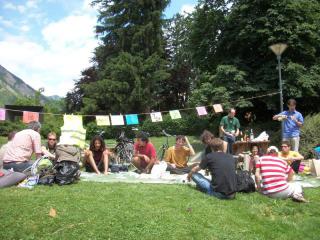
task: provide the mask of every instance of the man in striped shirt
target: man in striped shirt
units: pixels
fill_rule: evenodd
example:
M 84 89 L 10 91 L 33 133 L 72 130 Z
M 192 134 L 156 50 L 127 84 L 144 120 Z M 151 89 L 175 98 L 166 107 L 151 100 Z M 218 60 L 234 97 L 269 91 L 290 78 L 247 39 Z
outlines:
M 256 172 L 255 177 L 257 186 L 257 190 L 261 192 L 269 197 L 282 199 L 291 198 L 294 200 L 301 202 L 307 202 L 303 196 L 303 192 L 302 188 L 299 184 L 295 183 L 290 183 L 294 175 L 294 172 L 290 166 L 288 166 L 287 162 L 278 157 L 275 146 L 268 149 L 268 154 L 260 158 L 256 163 Z

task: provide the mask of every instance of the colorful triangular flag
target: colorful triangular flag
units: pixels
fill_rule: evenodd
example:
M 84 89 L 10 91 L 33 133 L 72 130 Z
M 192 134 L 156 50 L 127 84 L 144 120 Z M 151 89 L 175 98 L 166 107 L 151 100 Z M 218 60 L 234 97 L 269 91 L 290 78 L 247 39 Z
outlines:
M 173 110 L 169 111 L 169 113 L 172 119 L 180 119 L 181 117 L 180 111 L 178 110 Z
M 203 106 L 199 107 L 196 107 L 197 112 L 199 116 L 202 116 L 207 115 L 207 111 L 205 107 Z
M 138 115 L 136 114 L 128 114 L 130 115 L 125 115 L 126 120 L 126 124 L 129 125 L 134 125 L 139 124 Z
M 97 117 L 96 115 L 96 120 L 97 126 L 110 126 L 110 117 L 107 115 L 98 115 Z
M 163 121 L 161 112 L 152 112 L 154 113 L 150 113 L 151 118 L 152 122 L 159 122 Z

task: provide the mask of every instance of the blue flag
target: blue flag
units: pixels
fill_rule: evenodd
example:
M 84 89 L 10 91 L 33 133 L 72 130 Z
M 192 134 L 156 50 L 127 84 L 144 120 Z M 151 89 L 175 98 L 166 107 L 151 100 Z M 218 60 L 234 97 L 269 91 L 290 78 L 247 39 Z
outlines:
M 128 114 L 130 115 L 125 115 L 127 125 L 134 125 L 139 124 L 138 115 L 136 114 Z

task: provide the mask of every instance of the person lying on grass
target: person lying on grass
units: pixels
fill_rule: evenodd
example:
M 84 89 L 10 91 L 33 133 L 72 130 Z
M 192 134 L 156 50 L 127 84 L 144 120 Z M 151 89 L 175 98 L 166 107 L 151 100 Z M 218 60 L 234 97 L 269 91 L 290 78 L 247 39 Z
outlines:
M 144 132 L 139 132 L 136 137 L 136 141 L 134 145 L 134 155 L 133 160 L 132 162 L 134 166 L 144 173 L 150 173 L 153 166 L 156 162 L 156 151 L 154 145 L 150 142 L 149 141 L 148 135 Z
M 187 137 L 182 135 L 178 135 L 177 137 L 176 135 L 176 141 L 175 146 L 169 147 L 166 153 L 165 160 L 167 163 L 167 171 L 170 171 L 170 173 L 175 174 L 182 174 L 189 173 L 192 167 L 188 167 L 187 162 L 187 161 L 190 156 L 194 156 L 195 154 L 194 150 Z
M 235 160 L 231 154 L 227 154 L 222 151 L 223 147 L 223 141 L 218 138 L 214 138 L 208 141 L 208 145 L 212 150 L 212 152 L 204 156 L 199 165 L 194 167 L 190 172 L 187 177 L 189 181 L 192 179 L 200 190 L 208 195 L 216 197 L 220 199 L 234 199 L 237 191 L 236 187 L 237 185 L 235 168 L 236 164 Z M 210 171 L 212 178 L 211 182 L 201 174 L 197 172 L 202 169 L 204 170 L 208 168 L 209 172 Z
M 258 191 L 267 196 L 271 198 L 277 198 L 282 199 L 291 198 L 296 201 L 303 202 L 307 202 L 303 195 L 303 190 L 299 183 L 289 183 L 293 180 L 294 173 L 293 169 L 289 166 L 287 162 L 279 157 L 278 158 L 277 148 L 271 146 L 268 150 L 268 154 L 261 157 L 256 163 L 256 169 L 255 178 Z
M 109 156 L 110 152 L 106 149 L 105 143 L 102 137 L 97 135 L 98 136 L 94 136 L 90 143 L 90 145 L 89 149 L 84 152 L 84 157 L 85 167 L 87 172 L 94 172 L 98 174 L 102 172 L 106 175 L 108 174 L 109 162 Z

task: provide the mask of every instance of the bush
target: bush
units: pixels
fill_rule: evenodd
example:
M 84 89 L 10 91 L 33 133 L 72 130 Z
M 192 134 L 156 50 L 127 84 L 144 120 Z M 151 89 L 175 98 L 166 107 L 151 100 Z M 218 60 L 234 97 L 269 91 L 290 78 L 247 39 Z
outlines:
M 313 115 L 309 115 L 305 118 L 304 125 L 301 130 L 300 151 L 306 158 L 313 158 L 314 156 L 313 151 L 312 151 L 315 146 L 319 144 L 320 144 L 320 136 L 319 132 L 320 120 L 320 114 L 317 114 Z
M 8 136 L 9 133 L 13 131 L 18 131 L 22 130 L 26 128 L 26 125 L 23 123 L 19 121 L 17 122 L 6 121 L 2 121 L 0 125 L 0 135 L 5 137 Z
M 42 123 L 41 132 L 40 132 L 43 138 L 47 138 L 47 134 L 50 132 L 56 132 L 58 139 L 61 134 L 61 128 L 63 125 L 63 117 L 59 116 L 51 115 L 45 115 L 44 118 L 44 122 Z

